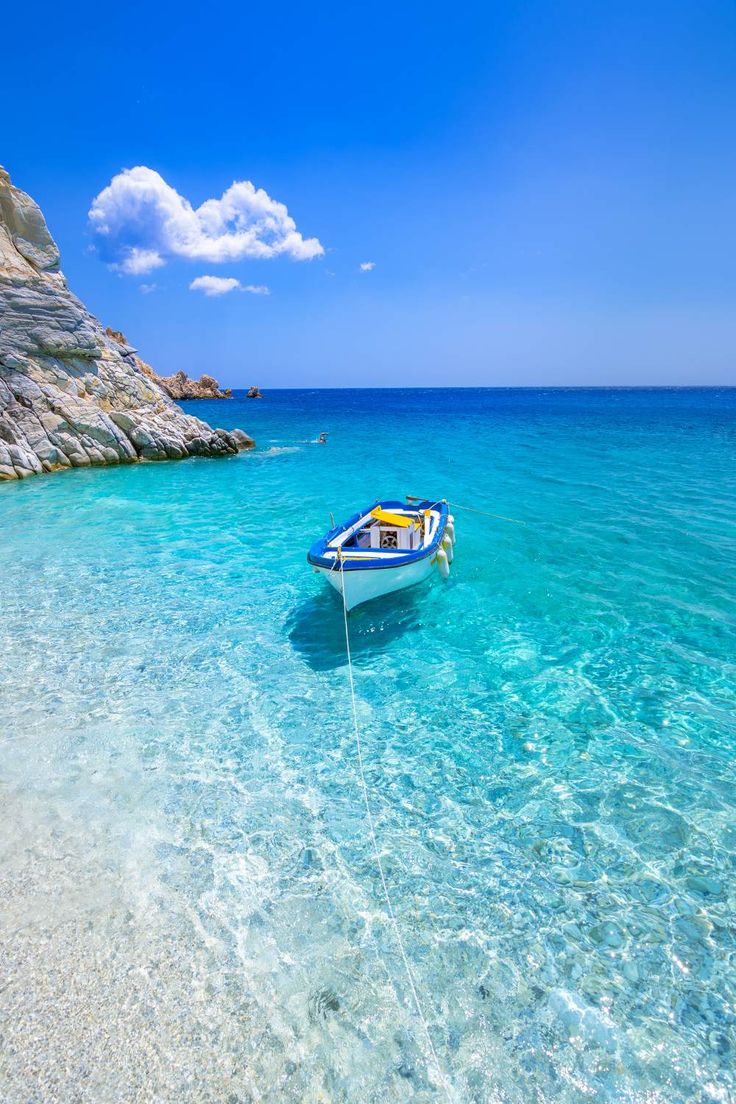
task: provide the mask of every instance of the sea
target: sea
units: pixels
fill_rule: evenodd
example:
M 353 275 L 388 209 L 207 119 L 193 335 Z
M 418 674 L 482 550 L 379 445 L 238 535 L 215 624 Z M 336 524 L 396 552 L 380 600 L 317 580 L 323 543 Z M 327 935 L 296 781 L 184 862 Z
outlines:
M 182 404 L 212 425 L 245 428 L 258 447 L 237 457 L 70 471 L 0 486 L 0 1098 L 5 1102 L 164 1102 L 356 1104 L 403 1102 L 702 1104 L 736 1099 L 736 389 L 396 389 L 266 391 L 264 398 Z M 307 549 L 331 524 L 378 499 L 409 495 L 450 500 L 457 534 L 450 576 L 357 608 L 349 618 L 357 713 L 369 801 L 396 925 L 390 921 L 362 798 L 340 598 L 306 563 Z

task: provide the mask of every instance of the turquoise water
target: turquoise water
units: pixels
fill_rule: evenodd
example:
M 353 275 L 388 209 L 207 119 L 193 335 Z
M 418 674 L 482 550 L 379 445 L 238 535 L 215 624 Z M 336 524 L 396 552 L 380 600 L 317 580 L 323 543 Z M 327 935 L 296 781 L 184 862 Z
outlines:
M 523 527 L 456 510 L 457 546 L 451 577 L 357 610 L 350 616 L 358 708 L 378 837 L 397 913 L 436 1050 L 458 1101 L 677 1102 L 736 1101 L 736 942 L 733 917 L 736 852 L 736 391 L 461 391 L 272 392 L 262 401 L 188 404 L 218 426 L 240 425 L 257 437 L 258 451 L 237 457 L 62 474 L 0 487 L 1 768 L 5 831 L 0 835 L 1 1096 L 6 1101 L 432 1101 L 446 1099 L 427 1052 L 382 902 L 359 790 L 339 600 L 304 563 L 307 546 L 336 519 L 378 496 L 437 495 L 527 521 Z M 301 443 L 328 429 L 327 447 Z

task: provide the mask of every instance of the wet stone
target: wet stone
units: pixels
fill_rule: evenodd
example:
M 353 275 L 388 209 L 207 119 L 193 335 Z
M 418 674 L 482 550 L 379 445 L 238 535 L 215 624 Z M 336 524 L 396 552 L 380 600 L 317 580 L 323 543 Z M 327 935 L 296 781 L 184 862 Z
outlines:
M 623 943 L 623 938 L 619 929 L 612 922 L 605 922 L 591 928 L 589 934 L 594 943 L 615 949 L 621 947 Z
M 723 892 L 723 887 L 721 882 L 714 878 L 703 875 L 691 875 L 686 880 L 687 887 L 693 892 L 706 897 L 711 896 L 721 896 Z

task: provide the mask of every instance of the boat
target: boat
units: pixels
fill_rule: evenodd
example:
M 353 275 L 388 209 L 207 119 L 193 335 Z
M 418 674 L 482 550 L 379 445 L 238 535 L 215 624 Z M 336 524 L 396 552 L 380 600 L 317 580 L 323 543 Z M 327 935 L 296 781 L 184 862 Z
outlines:
M 454 520 L 445 501 L 422 500 L 411 504 L 395 500 L 378 501 L 332 528 L 310 548 L 307 560 L 343 596 L 347 610 L 379 597 L 423 582 L 437 569 L 444 579 L 449 576 L 454 544 Z

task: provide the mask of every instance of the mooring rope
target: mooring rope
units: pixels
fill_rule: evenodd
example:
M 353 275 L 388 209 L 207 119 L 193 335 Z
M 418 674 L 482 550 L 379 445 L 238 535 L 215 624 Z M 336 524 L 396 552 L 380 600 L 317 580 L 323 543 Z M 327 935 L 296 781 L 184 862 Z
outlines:
M 493 518 L 498 520 L 502 520 L 522 525 L 528 525 L 526 521 L 505 516 L 476 508 L 463 505 L 447 500 L 439 500 L 431 505 L 435 506 L 439 505 L 441 501 L 447 501 L 447 504 L 455 509 L 476 513 Z M 407 495 L 407 501 L 427 501 L 417 496 Z
M 425 1035 L 437 1076 L 449 1101 L 455 1099 L 436 1052 L 427 1021 L 424 1014 L 393 906 L 379 850 L 363 763 L 362 744 L 358 722 L 348 620 L 348 613 L 345 588 L 344 562 L 339 549 L 335 559 L 340 559 L 341 585 L 347 658 L 353 722 L 357 753 L 360 781 L 365 809 L 374 855 L 375 862 L 379 872 L 387 912 L 401 956 L 415 1007 Z

